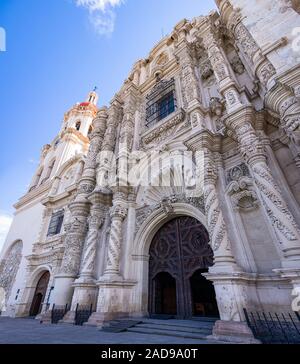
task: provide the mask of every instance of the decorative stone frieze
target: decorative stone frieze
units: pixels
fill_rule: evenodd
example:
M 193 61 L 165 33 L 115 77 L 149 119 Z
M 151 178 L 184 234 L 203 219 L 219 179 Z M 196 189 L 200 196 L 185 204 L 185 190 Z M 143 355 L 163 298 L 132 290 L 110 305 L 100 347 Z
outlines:
M 145 146 L 156 144 L 154 145 L 159 145 L 162 141 L 166 141 L 171 136 L 173 136 L 177 129 L 178 125 L 179 125 L 183 122 L 185 117 L 185 113 L 183 110 L 179 110 L 174 116 L 165 122 L 160 125 L 150 132 L 146 134 L 143 138 L 143 143 Z

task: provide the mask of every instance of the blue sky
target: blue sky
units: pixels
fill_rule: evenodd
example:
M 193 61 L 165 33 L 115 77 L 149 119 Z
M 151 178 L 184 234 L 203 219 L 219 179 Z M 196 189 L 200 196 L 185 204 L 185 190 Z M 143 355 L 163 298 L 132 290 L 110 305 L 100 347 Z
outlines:
M 0 198 L 0 247 L 14 210 L 12 206 L 26 191 L 38 163 L 41 147 L 53 139 L 60 127 L 65 111 L 75 103 L 84 99 L 89 91 L 97 84 L 100 95 L 99 105 L 106 104 L 120 88 L 135 61 L 146 56 L 157 41 L 165 34 L 169 33 L 177 22 L 184 18 L 190 19 L 196 16 L 208 14 L 216 6 L 213 0 L 66 0 L 0 0 L 0 27 L 4 28 L 6 33 L 6 52 L 0 52 L 0 109 L 1 131 L 0 188 L 2 192 Z

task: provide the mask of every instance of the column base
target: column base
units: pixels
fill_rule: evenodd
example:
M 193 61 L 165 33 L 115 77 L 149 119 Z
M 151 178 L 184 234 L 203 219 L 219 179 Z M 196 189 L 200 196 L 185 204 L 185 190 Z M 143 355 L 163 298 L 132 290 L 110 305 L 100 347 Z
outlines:
M 60 322 L 59 320 L 59 324 L 68 325 L 73 325 L 75 324 L 75 320 L 76 312 L 74 311 L 71 311 L 67 312 L 63 319 Z
M 213 266 L 209 268 L 209 272 L 212 274 L 225 273 L 240 273 L 244 272 L 242 270 L 237 264 L 234 260 L 225 260 L 227 261 L 222 260 L 218 261 L 216 258 Z
M 129 315 L 128 313 L 114 312 L 108 312 L 104 313 L 100 312 L 96 312 L 92 314 L 88 322 L 84 324 L 84 326 L 88 326 L 97 327 L 100 329 L 104 326 L 106 322 L 128 317 Z
M 52 311 L 48 310 L 50 311 L 47 311 L 43 314 L 41 315 L 40 319 L 40 323 L 43 324 L 52 324 Z
M 231 343 L 242 344 L 261 344 L 261 342 L 255 338 L 251 330 L 248 325 L 244 322 L 226 321 L 217 321 L 213 329 L 213 335 L 207 338 Z
M 85 279 L 80 279 L 78 280 L 72 285 L 74 289 L 74 292 L 72 300 L 72 310 L 75 310 L 77 305 L 82 306 L 90 306 L 92 305 L 94 309 L 96 308 L 96 304 L 98 291 L 98 288 L 94 279 L 90 279 L 84 278 Z
M 109 273 L 105 273 L 100 279 L 99 282 L 102 283 L 113 283 L 117 282 L 119 283 L 124 281 L 124 279 L 121 275 L 120 273 L 113 273 L 107 272 Z

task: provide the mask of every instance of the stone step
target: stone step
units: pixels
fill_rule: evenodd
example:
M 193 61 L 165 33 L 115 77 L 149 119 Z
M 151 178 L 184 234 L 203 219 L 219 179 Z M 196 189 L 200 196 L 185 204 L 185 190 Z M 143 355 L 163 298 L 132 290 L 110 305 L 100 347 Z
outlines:
M 205 334 L 185 332 L 173 331 L 161 330 L 163 329 L 148 328 L 140 327 L 140 325 L 130 328 L 126 331 L 136 333 L 153 335 L 157 335 L 173 337 L 188 338 L 199 340 L 203 340 L 206 341 L 208 335 Z
M 190 333 L 209 335 L 212 333 L 212 328 L 202 327 L 197 328 L 193 327 L 187 327 L 171 325 L 153 324 L 148 323 L 144 323 L 137 326 L 140 328 L 155 329 L 167 331 L 183 332 Z
M 105 332 L 116 333 L 124 332 L 128 329 L 137 325 L 141 323 L 141 321 L 125 320 L 121 320 L 119 321 L 112 321 L 107 323 L 102 327 L 101 331 Z
M 207 317 L 194 317 L 193 316 L 192 321 L 203 322 L 214 323 L 219 320 L 219 318 Z
M 156 321 L 150 320 L 143 320 L 143 324 L 159 325 L 166 326 L 178 327 L 190 329 L 207 329 L 212 330 L 214 326 L 215 322 L 205 322 L 201 323 L 192 321 L 176 321 L 176 320 L 164 322 L 159 321 L 155 320 Z
M 171 315 L 161 314 L 152 314 L 151 316 L 150 314 L 150 319 L 165 320 L 175 319 L 175 316 Z

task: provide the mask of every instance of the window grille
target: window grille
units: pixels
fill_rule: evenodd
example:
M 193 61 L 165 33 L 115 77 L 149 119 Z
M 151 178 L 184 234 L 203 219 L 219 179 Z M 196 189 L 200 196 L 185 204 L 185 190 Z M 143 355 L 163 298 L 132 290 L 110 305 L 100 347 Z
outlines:
M 57 212 L 52 215 L 48 230 L 47 236 L 53 236 L 58 235 L 61 231 L 62 226 L 64 218 L 64 211 L 62 210 Z
M 157 123 L 176 111 L 177 107 L 176 97 L 175 92 L 175 82 L 174 78 L 167 81 L 163 80 L 158 83 L 151 92 L 146 98 L 147 101 L 146 106 L 146 126 L 149 128 L 153 126 Z

